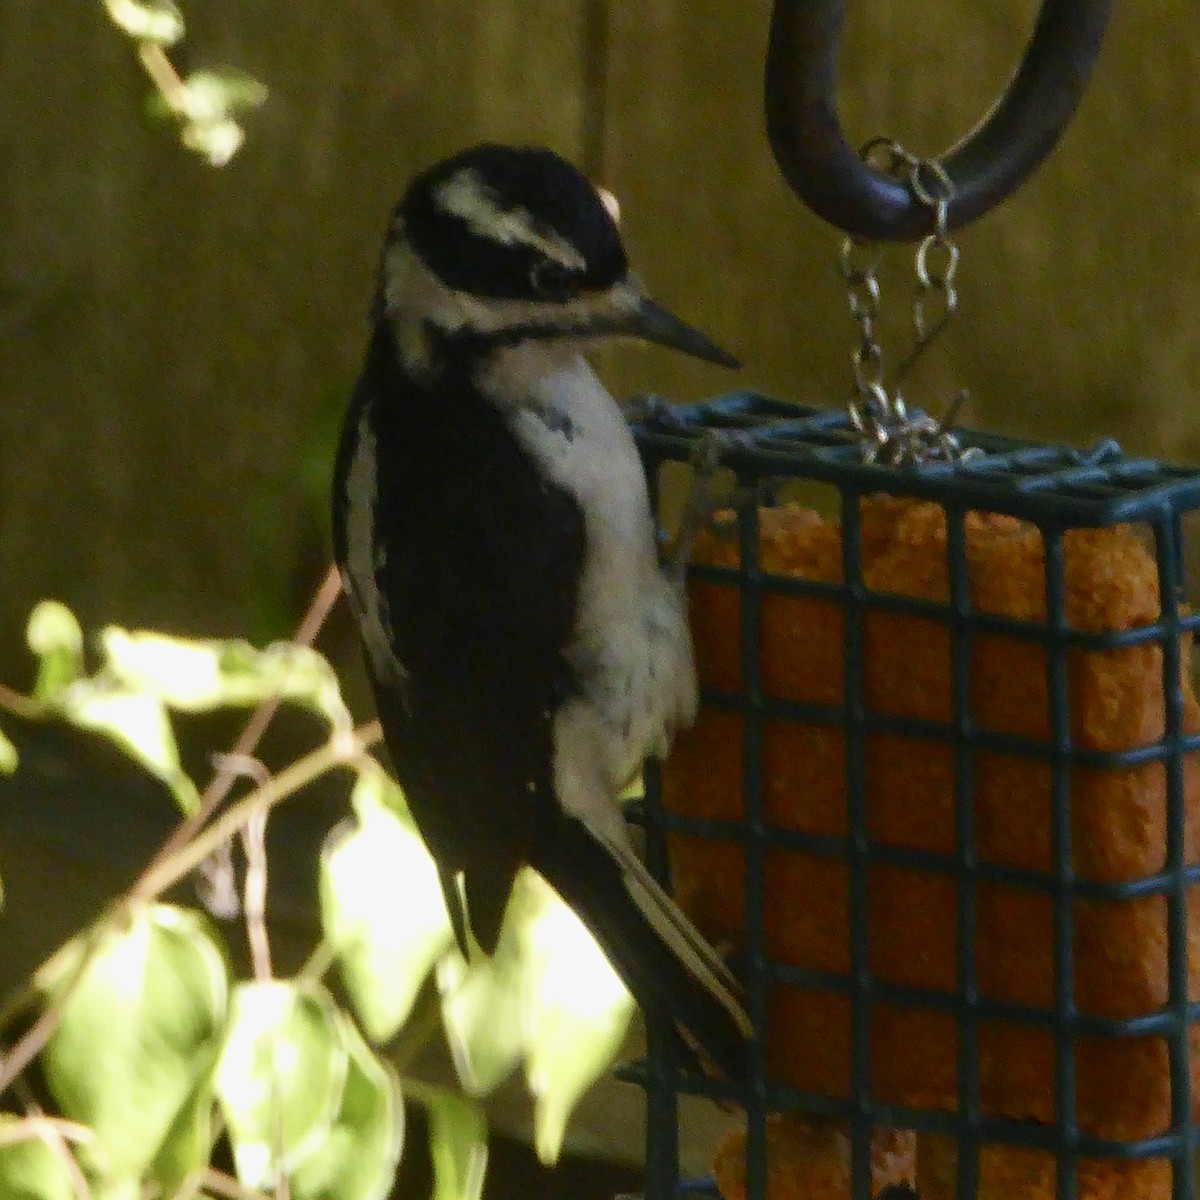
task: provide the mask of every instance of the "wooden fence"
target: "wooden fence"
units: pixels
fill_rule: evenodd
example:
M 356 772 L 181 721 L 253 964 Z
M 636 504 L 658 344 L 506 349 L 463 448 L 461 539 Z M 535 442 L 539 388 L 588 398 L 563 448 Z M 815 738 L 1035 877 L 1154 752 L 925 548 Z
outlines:
M 322 491 L 337 411 L 356 371 L 379 236 L 392 202 L 415 168 L 480 138 L 544 142 L 573 157 L 620 195 L 635 262 L 662 297 L 745 357 L 741 381 L 780 395 L 836 404 L 845 396 L 851 330 L 835 267 L 836 237 L 786 192 L 766 148 L 759 107 L 768 0 L 354 0 L 335 5 L 226 0 L 188 6 L 181 66 L 230 64 L 251 72 L 271 89 L 241 152 L 224 171 L 208 168 L 144 115 L 147 87 L 130 50 L 97 3 L 71 6 L 0 0 L 0 607 L 0 678 L 20 679 L 22 620 L 35 599 L 51 593 L 77 606 L 88 622 L 152 623 L 183 631 L 235 632 L 251 627 L 261 595 L 301 594 L 327 554 Z M 1200 47 L 1191 0 L 1164 0 L 1154 5 L 1122 4 L 1083 109 L 1059 151 L 1014 200 L 962 236 L 961 318 L 922 375 L 918 398 L 937 406 L 961 384 L 973 389 L 972 420 L 1009 431 L 1082 441 L 1115 434 L 1131 446 L 1188 461 L 1200 451 Z M 842 86 L 845 123 L 855 137 L 888 132 L 923 154 L 939 151 L 977 120 L 1012 68 L 1033 18 L 1034 0 L 892 0 L 852 4 Z M 736 380 L 657 350 L 628 348 L 605 363 L 614 387 L 692 397 L 723 389 Z M 883 286 L 901 340 L 911 270 L 904 251 L 890 255 Z

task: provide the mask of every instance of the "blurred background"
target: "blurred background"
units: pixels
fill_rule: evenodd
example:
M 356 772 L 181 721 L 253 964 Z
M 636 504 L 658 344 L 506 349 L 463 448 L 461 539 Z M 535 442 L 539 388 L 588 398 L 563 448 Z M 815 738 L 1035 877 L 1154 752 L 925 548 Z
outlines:
M 602 365 L 619 394 L 651 389 L 684 400 L 743 385 L 821 405 L 844 401 L 852 330 L 836 265 L 838 237 L 790 196 L 766 146 L 760 103 L 769 0 L 356 0 L 342 5 L 221 0 L 185 5 L 186 37 L 170 53 L 180 72 L 225 65 L 265 85 L 266 102 L 245 116 L 246 143 L 223 169 L 184 149 L 172 124 L 148 118 L 149 79 L 100 2 L 72 6 L 0 0 L 0 665 L 0 679 L 23 682 L 23 622 L 36 599 L 53 595 L 76 607 L 87 629 L 109 620 L 191 634 L 279 635 L 290 629 L 329 559 L 326 494 L 337 424 L 360 359 L 380 237 L 392 205 L 415 170 L 480 138 L 544 143 L 567 155 L 618 194 L 633 261 L 661 298 L 744 357 L 739 378 L 650 348 L 624 346 Z M 1089 93 L 1058 151 L 1013 199 L 961 235 L 960 315 L 914 381 L 914 398 L 938 410 L 960 385 L 972 389 L 965 421 L 1012 433 L 1084 443 L 1112 434 L 1134 449 L 1189 463 L 1200 459 L 1200 86 L 1200 47 L 1191 0 L 1165 0 L 1119 5 Z M 851 140 L 888 133 L 919 154 L 936 154 L 976 122 L 1014 67 L 1036 11 L 1034 0 L 894 0 L 886 5 L 850 4 L 840 107 Z M 902 350 L 912 284 L 909 251 L 889 253 L 882 279 L 893 347 Z
M 836 264 L 840 236 L 801 207 L 779 178 L 765 140 L 760 103 L 769 0 L 352 0 L 345 4 L 219 0 L 185 5 L 186 37 L 169 52 L 180 73 L 220 66 L 243 72 L 265 88 L 263 104 L 244 115 L 245 144 L 219 169 L 182 145 L 176 127 L 149 114 L 153 90 L 132 42 L 115 28 L 101 0 L 75 6 L 0 0 L 0 681 L 28 685 L 24 624 L 33 603 L 50 595 L 70 604 L 90 631 L 109 621 L 193 636 L 281 637 L 292 629 L 329 564 L 327 493 L 337 427 L 362 354 L 379 243 L 390 210 L 414 171 L 482 139 L 549 144 L 619 196 L 631 259 L 657 296 L 745 360 L 738 378 L 646 346 L 620 347 L 600 364 L 618 395 L 652 390 L 683 401 L 742 385 L 820 406 L 846 398 L 853 330 Z M 960 314 L 916 376 L 910 398 L 938 412 L 961 386 L 972 392 L 963 423 L 1081 446 L 1112 435 L 1128 449 L 1194 465 L 1200 458 L 1200 57 L 1193 0 L 1120 5 L 1084 105 L 1056 153 L 1012 200 L 960 235 Z M 896 0 L 850 4 L 840 112 L 852 142 L 885 133 L 920 155 L 936 155 L 975 123 L 1005 84 L 1033 24 L 1035 0 Z M 912 286 L 911 249 L 889 250 L 883 272 L 885 327 L 894 356 L 906 350 Z M 64 850 L 13 851 L 35 836 L 8 831 L 5 865 L 36 874 Z M 363 690 L 345 622 L 323 644 L 346 668 L 351 697 Z M 601 1109 L 616 1154 L 635 1153 L 639 1112 L 617 1131 Z M 38 947 L 76 919 L 74 903 L 37 931 Z M 124 845 L 121 873 L 146 857 Z

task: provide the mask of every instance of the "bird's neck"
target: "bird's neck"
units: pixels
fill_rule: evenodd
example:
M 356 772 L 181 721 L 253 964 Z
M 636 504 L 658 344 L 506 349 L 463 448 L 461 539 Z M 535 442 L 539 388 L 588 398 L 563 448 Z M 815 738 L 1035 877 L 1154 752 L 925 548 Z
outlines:
M 476 358 L 472 367 L 473 380 L 483 393 L 503 410 L 526 406 L 542 407 L 549 405 L 568 410 L 581 404 L 617 407 L 605 390 L 584 355 L 584 344 L 577 339 L 531 339 L 508 345 L 494 345 Z

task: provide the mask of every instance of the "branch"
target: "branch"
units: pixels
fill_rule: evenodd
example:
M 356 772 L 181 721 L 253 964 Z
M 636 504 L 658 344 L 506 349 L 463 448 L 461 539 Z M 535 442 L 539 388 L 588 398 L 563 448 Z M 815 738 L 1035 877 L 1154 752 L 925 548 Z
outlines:
M 241 773 L 238 764 L 253 756 L 263 735 L 279 709 L 281 701 L 277 695 L 262 702 L 251 716 L 233 747 L 223 759 L 216 773 L 202 795 L 197 809 L 181 822 L 152 860 L 152 867 L 176 854 L 207 822 L 213 813 L 228 796 L 234 783 Z M 297 629 L 294 640 L 299 645 L 308 646 L 312 644 L 340 595 L 340 574 L 336 566 L 331 566 Z
M 328 770 L 359 757 L 382 737 L 381 728 L 376 720 L 348 737 L 340 737 L 303 757 L 233 806 L 218 820 L 199 833 L 197 837 L 167 859 L 156 858 L 126 894 L 118 898 L 95 923 L 88 935 L 89 940 L 66 985 L 61 989 L 55 999 L 0 1062 L 0 1095 L 43 1049 L 58 1026 L 66 1006 L 104 939 L 104 935 L 129 905 L 152 901 L 195 869 L 216 847 L 242 830 L 256 814 L 264 814 Z
M 0 684 L 0 707 L 7 710 L 20 717 L 31 719 L 39 719 L 46 715 L 44 706 L 36 700 L 17 692 L 4 684 Z
M 95 1141 L 94 1131 L 78 1123 L 44 1114 L 35 1102 L 27 1102 L 27 1116 L 0 1129 L 0 1146 L 36 1139 L 42 1141 L 63 1166 L 71 1180 L 71 1189 L 77 1200 L 91 1200 L 92 1194 L 88 1181 L 68 1143 L 89 1144 Z
M 243 906 L 247 935 L 255 979 L 261 981 L 272 978 L 272 965 L 269 939 L 265 918 L 268 881 L 268 867 L 265 842 L 267 815 L 266 810 L 252 814 L 242 835 L 247 861 Z
M 208 1168 L 202 1173 L 201 1185 L 210 1191 L 229 1200 L 271 1200 L 266 1194 L 242 1184 L 235 1178 L 212 1168 Z
M 331 768 L 353 761 L 381 739 L 382 733 L 378 720 L 356 730 L 349 738 L 339 738 L 301 758 L 262 786 L 241 799 L 191 841 L 165 860 L 160 857 L 152 863 L 130 890 L 127 897 L 128 901 L 147 901 L 155 898 L 186 876 L 221 843 L 241 830 L 257 812 L 266 812 Z

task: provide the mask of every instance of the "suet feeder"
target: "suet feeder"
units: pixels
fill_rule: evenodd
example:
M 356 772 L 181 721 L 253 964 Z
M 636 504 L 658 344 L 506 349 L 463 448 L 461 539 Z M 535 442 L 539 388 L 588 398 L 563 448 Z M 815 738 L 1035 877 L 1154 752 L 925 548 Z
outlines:
M 1200 1046 L 1200 889 L 1200 706 L 1192 683 L 1191 641 L 1200 619 L 1185 602 L 1186 525 L 1200 509 L 1200 472 L 1127 456 L 1111 441 L 1086 452 L 920 423 L 866 374 L 870 353 L 855 357 L 857 395 L 849 411 L 817 411 L 743 392 L 682 409 L 653 409 L 635 427 L 651 487 L 690 464 L 727 480 L 728 509 L 696 537 L 689 574 L 691 616 L 704 702 L 699 720 L 648 783 L 636 817 L 645 827 L 649 859 L 705 934 L 735 955 L 758 1033 L 744 1087 L 701 1077 L 681 1060 L 669 1029 L 651 1026 L 648 1059 L 632 1072 L 648 1091 L 648 1200 L 701 1192 L 736 1200 L 850 1200 L 917 1195 L 923 1200 L 1196 1200 L 1194 1109 Z M 932 206 L 918 194 L 922 162 L 907 183 L 845 148 L 832 106 L 840 9 L 836 0 L 777 0 L 768 63 L 768 126 L 786 178 L 813 209 L 857 240 L 941 237 L 996 204 L 1049 151 L 1077 105 L 1112 5 L 1046 0 L 1022 69 L 983 127 L 933 168 L 948 185 Z M 721 1100 L 745 1119 L 716 1154 L 714 1181 L 679 1179 L 676 1106 L 683 1093 Z

